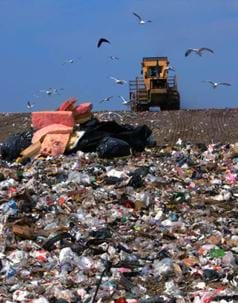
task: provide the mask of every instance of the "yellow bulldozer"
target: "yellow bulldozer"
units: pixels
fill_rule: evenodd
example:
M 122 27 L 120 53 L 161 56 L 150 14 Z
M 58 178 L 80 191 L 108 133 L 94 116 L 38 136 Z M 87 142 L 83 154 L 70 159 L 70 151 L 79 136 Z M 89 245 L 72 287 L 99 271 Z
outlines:
M 170 75 L 170 69 L 172 69 L 169 64 L 168 57 L 144 57 L 141 64 L 141 77 L 137 77 L 135 80 L 129 81 L 129 95 L 131 107 L 131 111 L 149 111 L 153 107 L 159 107 L 161 111 L 166 110 L 180 110 L 180 96 L 177 87 L 177 81 L 175 75 Z

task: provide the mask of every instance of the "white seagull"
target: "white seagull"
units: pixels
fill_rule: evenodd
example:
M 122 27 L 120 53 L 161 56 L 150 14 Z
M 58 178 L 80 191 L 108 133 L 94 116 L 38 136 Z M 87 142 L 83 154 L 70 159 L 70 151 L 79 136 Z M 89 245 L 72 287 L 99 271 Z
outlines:
M 125 105 L 129 105 L 134 101 L 132 100 L 126 100 L 123 96 L 119 96 L 122 101 L 122 104 Z
M 113 97 L 114 96 L 110 96 L 108 97 L 107 97 L 99 101 L 100 103 L 110 101 Z
M 231 86 L 231 84 L 226 82 L 214 82 L 210 80 L 205 80 L 201 82 L 205 82 L 211 84 L 211 86 L 215 89 L 219 86 L 221 85 L 226 86 Z
M 62 63 L 62 65 L 69 64 L 71 64 L 75 63 L 76 59 L 68 59 Z M 77 60 L 80 60 L 80 58 L 77 58 Z
M 45 93 L 49 96 L 51 96 L 53 93 L 52 89 L 51 88 L 44 90 L 40 90 L 41 93 Z
M 114 77 L 111 76 L 110 79 L 114 80 L 115 83 L 118 84 L 122 85 L 127 83 L 127 81 L 126 80 L 118 79 Z
M 112 60 L 119 60 L 119 57 L 115 56 L 110 56 L 109 58 Z
M 137 17 L 139 21 L 139 24 L 144 25 L 144 24 L 152 22 L 151 20 L 143 20 L 143 18 L 139 15 L 137 13 L 133 12 L 133 15 Z
M 175 72 L 175 68 L 171 65 L 168 65 L 167 68 L 166 66 L 164 70 L 168 70 L 167 71 L 171 70 Z
M 65 61 L 61 64 L 63 65 L 68 64 L 73 64 L 75 62 L 74 59 L 69 59 Z
M 202 56 L 203 52 L 205 52 L 206 51 L 214 54 L 214 51 L 212 49 L 204 47 L 200 48 L 191 48 L 187 49 L 187 51 L 185 53 L 185 57 L 186 57 L 192 53 L 193 52 L 200 56 Z
M 45 93 L 49 96 L 56 95 L 60 95 L 59 90 L 65 90 L 62 88 L 59 89 L 55 88 L 50 88 L 46 90 L 40 90 L 41 93 Z

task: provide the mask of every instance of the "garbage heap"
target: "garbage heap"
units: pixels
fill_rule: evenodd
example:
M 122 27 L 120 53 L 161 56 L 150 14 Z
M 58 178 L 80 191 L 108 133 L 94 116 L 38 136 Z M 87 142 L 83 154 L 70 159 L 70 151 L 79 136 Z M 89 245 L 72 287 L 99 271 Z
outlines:
M 100 121 L 94 117 L 91 111 L 92 107 L 92 103 L 84 103 L 76 105 L 77 99 L 72 98 L 64 102 L 56 111 L 32 112 L 32 129 L 26 131 L 26 132 L 10 136 L 1 146 L 1 155 L 3 160 L 22 162 L 29 159 L 34 159 L 39 157 L 56 156 L 74 153 L 80 150 L 84 152 L 97 152 L 99 157 L 104 158 L 110 158 L 128 156 L 132 153 L 143 151 L 146 146 L 157 143 L 151 139 L 151 130 L 145 125 L 135 127 L 127 124 L 119 124 L 115 121 Z
M 142 153 L 119 159 L 100 159 L 95 152 L 86 153 L 82 151 L 57 157 L 38 158 L 24 165 L 2 161 L 0 171 L 0 302 L 54 303 L 99 302 L 111 303 L 190 302 L 197 303 L 220 302 L 237 302 L 238 266 L 238 227 L 237 223 L 238 211 L 238 145 L 228 145 L 214 144 L 207 146 L 200 144 L 193 145 L 179 140 L 176 145 L 147 149 Z

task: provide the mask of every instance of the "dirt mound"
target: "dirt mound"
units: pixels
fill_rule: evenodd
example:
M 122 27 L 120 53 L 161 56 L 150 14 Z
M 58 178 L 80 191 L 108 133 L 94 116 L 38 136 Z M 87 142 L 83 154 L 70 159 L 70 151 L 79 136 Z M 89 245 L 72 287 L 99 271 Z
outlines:
M 192 143 L 203 143 L 207 144 L 213 142 L 230 143 L 234 143 L 238 141 L 238 109 L 209 109 L 205 110 L 185 110 L 175 111 L 153 112 L 132 113 L 130 112 L 116 112 L 122 116 L 121 123 L 129 123 L 134 125 L 139 124 L 146 124 L 152 129 L 155 138 L 159 144 L 173 144 L 180 138 L 185 141 L 188 141 Z M 14 133 L 20 132 L 30 127 L 31 123 L 31 117 L 30 113 L 14 113 L 12 114 L 0 114 L 0 140 L 1 142 L 11 134 Z M 95 113 L 95 115 L 100 117 L 101 113 Z

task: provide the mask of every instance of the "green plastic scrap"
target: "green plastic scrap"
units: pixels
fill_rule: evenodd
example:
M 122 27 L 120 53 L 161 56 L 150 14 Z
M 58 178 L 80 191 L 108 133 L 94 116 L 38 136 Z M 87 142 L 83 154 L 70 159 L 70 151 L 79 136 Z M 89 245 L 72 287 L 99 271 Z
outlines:
M 225 256 L 225 251 L 223 249 L 219 248 L 213 248 L 210 252 L 210 256 L 214 258 L 221 258 Z

